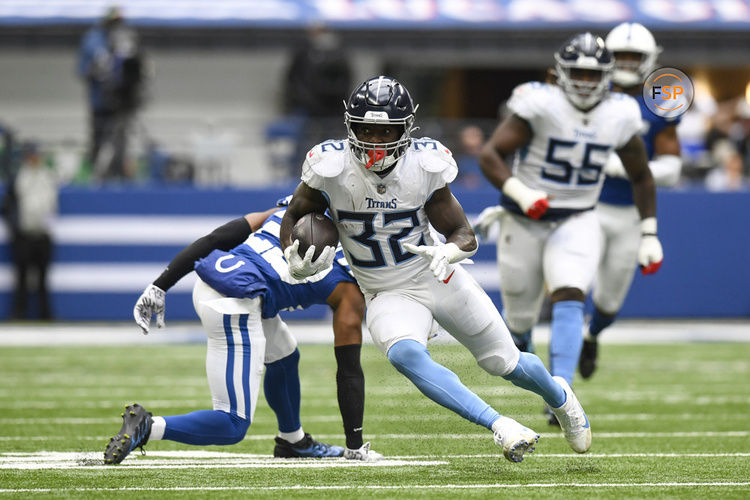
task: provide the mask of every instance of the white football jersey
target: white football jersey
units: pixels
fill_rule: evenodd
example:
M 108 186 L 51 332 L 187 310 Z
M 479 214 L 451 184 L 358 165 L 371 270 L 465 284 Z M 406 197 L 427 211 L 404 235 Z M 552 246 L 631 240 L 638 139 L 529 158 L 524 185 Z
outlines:
M 513 173 L 528 187 L 541 190 L 550 195 L 550 213 L 590 209 L 596 204 L 605 177 L 602 170 L 610 153 L 624 146 L 634 135 L 639 134 L 642 125 L 639 105 L 633 97 L 620 93 L 611 93 L 590 111 L 584 112 L 572 105 L 559 85 L 531 82 L 517 86 L 507 104 L 512 112 L 530 123 L 533 135 L 530 142 L 516 153 L 513 165 Z M 503 196 L 503 204 L 515 204 Z
M 302 170 L 302 181 L 312 188 L 321 191 L 328 200 L 331 214 L 337 226 L 341 243 L 354 275 L 363 291 L 371 293 L 397 288 L 407 288 L 417 274 L 429 269 L 428 261 L 404 250 L 403 244 L 426 245 L 436 244 L 430 232 L 424 206 L 434 192 L 454 180 L 457 174 L 457 167 L 450 151 L 438 141 L 427 138 L 415 139 L 392 171 L 384 179 L 367 170 L 352 158 L 347 140 L 325 141 L 308 152 Z

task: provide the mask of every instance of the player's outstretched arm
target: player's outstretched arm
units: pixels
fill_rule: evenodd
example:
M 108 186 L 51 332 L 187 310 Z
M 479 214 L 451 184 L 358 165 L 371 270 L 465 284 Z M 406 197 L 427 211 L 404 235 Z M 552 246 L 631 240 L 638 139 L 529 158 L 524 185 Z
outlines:
M 196 261 L 206 256 L 215 249 L 228 250 L 243 242 L 251 232 L 257 230 L 277 208 L 273 208 L 263 212 L 250 213 L 240 218 L 231 221 L 215 229 L 210 233 L 200 238 L 179 252 L 159 277 L 147 287 L 137 301 L 133 312 L 135 321 L 142 330 L 144 334 L 148 333 L 152 316 L 157 315 L 156 323 L 158 328 L 164 327 L 165 299 L 166 291 L 176 284 L 179 280 L 192 271 Z
M 483 146 L 479 160 L 481 170 L 487 179 L 504 194 L 513 199 L 530 218 L 538 219 L 549 209 L 548 194 L 542 191 L 530 188 L 513 175 L 510 168 L 502 157 L 514 152 L 532 139 L 532 131 L 530 125 L 523 119 L 515 115 L 511 115 L 500 123 L 487 143 Z
M 638 260 L 643 274 L 652 274 L 658 270 L 663 260 L 663 250 L 657 235 L 656 202 L 655 185 L 654 180 L 648 165 L 645 146 L 640 136 L 634 135 L 626 145 L 617 151 L 631 181 L 634 201 L 641 218 L 641 241 L 638 256 Z

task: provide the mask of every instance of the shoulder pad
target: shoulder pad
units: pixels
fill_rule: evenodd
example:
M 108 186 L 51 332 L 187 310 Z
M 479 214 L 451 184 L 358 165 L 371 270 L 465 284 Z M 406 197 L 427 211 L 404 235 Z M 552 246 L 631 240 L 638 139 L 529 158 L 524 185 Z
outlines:
M 416 154 L 417 161 L 421 168 L 427 172 L 432 173 L 439 173 L 444 181 L 448 183 L 452 182 L 456 177 L 458 172 L 458 168 L 451 151 L 439 141 L 425 137 L 418 139 L 413 140 L 411 147 Z
M 547 110 L 547 103 L 551 94 L 552 86 L 545 83 L 533 81 L 522 84 L 516 87 L 507 103 L 508 108 L 515 114 L 527 120 L 530 120 Z
M 322 143 L 315 146 L 306 154 L 304 167 L 309 167 L 314 173 L 323 177 L 334 177 L 340 174 L 345 166 L 341 154 L 347 152 L 347 141 L 341 141 L 331 140 Z

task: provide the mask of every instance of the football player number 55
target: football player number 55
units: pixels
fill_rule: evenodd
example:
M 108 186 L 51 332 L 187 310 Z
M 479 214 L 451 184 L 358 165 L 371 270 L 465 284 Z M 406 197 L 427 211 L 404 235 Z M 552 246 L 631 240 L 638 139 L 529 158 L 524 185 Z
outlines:
M 599 151 L 606 155 L 612 146 L 592 143 L 584 143 L 584 152 L 580 168 L 575 168 L 568 160 L 560 158 L 561 154 L 576 147 L 579 143 L 575 141 L 569 141 L 550 138 L 548 145 L 545 161 L 560 168 L 543 168 L 542 177 L 551 181 L 566 184 L 586 185 L 598 183 L 604 164 L 593 163 L 591 159 L 592 152 Z

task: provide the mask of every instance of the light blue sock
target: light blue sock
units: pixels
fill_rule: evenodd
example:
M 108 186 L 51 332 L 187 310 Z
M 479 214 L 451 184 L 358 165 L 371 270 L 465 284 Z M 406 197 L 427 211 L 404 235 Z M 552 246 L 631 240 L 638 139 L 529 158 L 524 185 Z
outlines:
M 553 304 L 550 340 L 550 372 L 555 376 L 562 376 L 571 386 L 583 343 L 582 331 L 584 323 L 583 302 L 575 301 L 562 301 Z
M 300 355 L 297 348 L 293 353 L 286 357 L 271 363 L 266 364 L 266 371 L 264 379 L 264 393 L 269 406 L 274 412 L 276 416 L 279 430 L 286 433 L 297 431 L 301 427 L 300 416 L 300 382 L 298 368 Z
M 542 362 L 536 355 L 529 353 L 521 352 L 517 366 L 511 373 L 502 377 L 517 386 L 531 391 L 541 396 L 547 404 L 554 408 L 561 406 L 565 401 L 566 397 L 563 388 L 552 377 Z
M 250 424 L 249 419 L 244 419 L 226 412 L 217 410 L 200 410 L 188 414 L 164 417 L 166 424 L 163 439 L 194 445 L 228 445 L 237 443 L 243 439 Z
M 594 312 L 593 312 L 589 326 L 589 332 L 592 336 L 597 337 L 603 330 L 611 325 L 615 321 L 615 316 L 605 316 L 600 313 L 598 309 L 594 308 Z
M 500 417 L 499 413 L 466 387 L 452 371 L 433 361 L 427 349 L 417 341 L 407 339 L 396 342 L 389 350 L 387 356 L 389 360 L 397 370 L 413 382 L 422 393 L 435 402 L 453 411 L 468 420 L 491 430 L 492 423 Z

